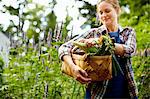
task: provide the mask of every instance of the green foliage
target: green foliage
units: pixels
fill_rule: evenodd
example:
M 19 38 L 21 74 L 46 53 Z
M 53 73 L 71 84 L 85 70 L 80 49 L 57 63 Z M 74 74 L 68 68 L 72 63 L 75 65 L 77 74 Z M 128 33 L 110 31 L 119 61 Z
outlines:
M 48 14 L 47 16 L 48 22 L 48 26 L 50 26 L 46 28 L 51 28 L 54 32 L 56 21 L 56 17 L 53 11 L 51 12 L 53 13 Z
M 26 47 L 22 47 L 15 49 L 11 49 L 11 53 L 10 58 L 11 58 L 9 66 L 4 68 L 3 76 L 5 80 L 3 85 L 1 89 L 1 94 L 2 94 L 1 98 L 22 98 L 22 99 L 26 98 L 35 99 L 39 98 L 39 99 L 43 98 L 52 99 L 65 99 L 70 98 L 75 99 L 83 97 L 84 93 L 84 86 L 73 80 L 62 74 L 60 68 L 61 65 L 56 48 L 52 47 L 50 48 L 46 47 L 49 49 L 45 52 L 46 51 L 41 51 L 41 55 L 37 50 L 35 50 L 30 46 L 27 50 Z M 16 54 L 14 54 L 14 50 L 18 50 Z
M 137 83 L 139 92 L 139 99 L 148 99 L 150 96 L 150 82 L 149 84 L 150 78 L 150 57 L 142 57 L 136 56 L 132 58 L 133 60 L 133 68 L 135 72 L 135 79 Z
M 62 39 L 64 42 L 67 36 L 67 32 L 68 33 L 67 27 L 71 21 L 73 19 L 71 17 L 67 16 L 65 20 L 66 20 L 66 21 L 63 26 L 62 31 L 61 31 L 63 35 L 62 36 L 63 39 Z
M 109 55 L 113 54 L 114 50 L 114 46 L 111 39 L 108 35 L 104 35 L 102 36 L 98 39 L 93 39 L 92 44 L 94 42 L 93 46 L 89 46 L 88 43 L 83 43 L 79 41 L 75 41 L 72 43 L 82 50 L 86 51 L 84 52 L 91 55 Z
M 0 88 L 2 88 L 3 84 L 3 78 L 2 73 L 3 75 L 4 62 L 2 58 L 0 56 Z M 2 96 L 1 91 L 0 89 L 0 98 Z
M 9 13 L 12 15 L 18 15 L 19 13 L 19 9 L 16 9 L 10 6 L 9 7 L 5 6 L 5 7 L 8 11 L 12 11 Z
M 137 48 L 140 49 L 149 48 L 150 44 L 150 31 L 149 27 L 150 19 L 149 20 L 150 14 L 150 4 L 149 0 L 143 0 L 145 1 L 138 0 L 135 2 L 131 0 L 127 0 L 129 1 L 125 1 L 127 2 L 123 4 L 126 5 L 130 6 L 129 7 L 130 12 L 129 14 L 125 13 L 122 14 L 120 19 L 120 23 L 124 26 L 130 26 L 134 28 L 136 32 L 137 40 Z
M 4 5 L 4 7 L 5 11 L 0 9 L 0 12 L 7 13 L 19 19 L 19 23 L 15 24 L 13 20 L 11 18 L 8 28 L 5 28 L 5 30 L 4 30 L 4 26 L 0 24 L 0 26 L 2 29 L 0 28 L 0 31 L 4 33 L 5 34 L 13 36 L 20 33 L 27 32 L 28 36 L 28 38 L 30 38 L 34 37 L 36 42 L 38 42 L 38 40 L 39 32 L 44 31 L 47 35 L 51 28 L 51 30 L 54 31 L 56 23 L 56 16 L 53 10 L 46 14 L 43 13 L 45 13 L 47 9 L 47 7 L 34 3 L 33 2 L 32 0 L 27 0 L 21 1 L 17 0 L 16 2 L 19 2 L 17 8 L 14 8 L 11 4 L 10 6 L 6 5 Z M 54 5 L 56 4 L 55 0 L 54 0 L 50 2 L 50 7 L 48 7 L 49 9 L 53 9 Z M 25 23 L 29 22 L 29 26 L 28 26 L 27 30 L 23 30 L 23 28 L 26 28 L 27 24 Z M 31 8 L 29 6 L 30 4 L 33 4 L 31 5 L 36 7 Z
M 96 6 L 91 5 L 89 2 L 84 1 L 84 6 L 81 8 L 79 8 L 80 12 L 82 11 L 80 10 L 87 10 L 90 12 L 86 13 L 82 13 L 81 12 L 82 16 L 87 18 L 88 21 L 85 22 L 83 26 L 89 24 L 92 26 L 90 27 L 98 27 L 98 24 L 96 24 L 96 20 L 97 22 L 96 17 Z

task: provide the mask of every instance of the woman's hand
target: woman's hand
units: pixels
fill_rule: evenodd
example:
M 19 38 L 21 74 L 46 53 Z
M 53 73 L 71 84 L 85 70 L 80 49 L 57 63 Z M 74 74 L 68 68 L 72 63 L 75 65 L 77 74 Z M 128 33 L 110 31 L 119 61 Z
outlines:
M 115 46 L 115 54 L 122 56 L 124 55 L 124 49 L 123 44 L 114 43 L 116 44 L 114 44 Z
M 73 71 L 73 75 L 76 80 L 83 84 L 90 83 L 91 82 L 91 78 L 88 77 L 88 75 L 85 70 L 82 69 L 78 66 L 76 65 L 72 67 Z
M 86 44 L 88 46 L 86 47 L 91 47 L 97 44 L 98 42 L 98 38 L 91 38 L 87 39 L 80 39 L 79 41 Z
M 89 78 L 87 73 L 85 72 L 87 71 L 85 71 L 81 68 L 79 66 L 75 65 L 70 55 L 64 55 L 63 58 L 64 61 L 69 65 L 72 70 L 73 77 L 78 81 L 83 84 L 90 83 L 91 82 L 91 78 Z

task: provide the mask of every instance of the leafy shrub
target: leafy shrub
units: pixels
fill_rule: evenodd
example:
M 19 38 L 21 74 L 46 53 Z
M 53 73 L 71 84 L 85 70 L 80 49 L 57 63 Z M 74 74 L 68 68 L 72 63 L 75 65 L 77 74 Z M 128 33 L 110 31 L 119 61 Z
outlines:
M 10 61 L 9 66 L 4 68 L 3 76 L 4 78 L 4 83 L 1 89 L 2 98 L 18 98 L 16 99 L 22 98 L 22 99 L 26 98 L 35 99 L 39 98 L 40 99 L 44 98 L 51 99 L 63 99 L 72 98 L 74 99 L 83 97 L 84 93 L 83 94 L 84 88 L 81 84 L 80 84 L 74 80 L 71 79 L 61 73 L 60 66 L 61 65 L 56 48 L 54 47 L 48 48 L 47 46 L 47 51 L 42 51 L 40 52 L 31 48 L 26 49 L 25 47 L 19 47 L 16 49 L 11 49 Z M 18 52 L 14 54 L 14 51 Z
M 2 88 L 3 84 L 3 77 L 2 76 L 4 63 L 3 59 L 0 57 L 0 88 Z M 2 96 L 1 91 L 0 89 L 0 98 Z
M 137 83 L 139 92 L 139 99 L 149 99 L 150 97 L 150 82 L 149 84 L 150 78 L 150 57 L 144 57 L 136 56 L 134 57 L 133 58 L 133 67 L 135 74 L 135 79 Z

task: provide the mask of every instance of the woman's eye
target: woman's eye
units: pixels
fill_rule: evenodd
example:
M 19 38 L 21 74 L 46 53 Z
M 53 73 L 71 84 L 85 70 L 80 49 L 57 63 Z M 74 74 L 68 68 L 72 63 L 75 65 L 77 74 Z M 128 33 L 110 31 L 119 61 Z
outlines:
M 109 13 L 111 11 L 107 9 L 107 10 L 104 11 L 107 13 Z
M 102 10 L 101 12 L 100 10 L 100 14 L 103 14 Z

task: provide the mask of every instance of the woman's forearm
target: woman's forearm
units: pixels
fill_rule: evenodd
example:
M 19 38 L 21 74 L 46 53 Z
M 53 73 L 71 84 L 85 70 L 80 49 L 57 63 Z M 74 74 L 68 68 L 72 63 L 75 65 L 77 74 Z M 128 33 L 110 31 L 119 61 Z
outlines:
M 71 68 L 77 67 L 76 66 L 73 61 L 71 56 L 69 55 L 65 55 L 64 54 L 63 59 Z
M 127 54 L 131 55 L 132 54 L 135 52 L 136 48 L 137 47 L 130 46 L 123 44 L 121 44 L 115 43 L 115 54 L 122 56 L 127 56 Z

